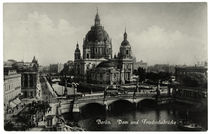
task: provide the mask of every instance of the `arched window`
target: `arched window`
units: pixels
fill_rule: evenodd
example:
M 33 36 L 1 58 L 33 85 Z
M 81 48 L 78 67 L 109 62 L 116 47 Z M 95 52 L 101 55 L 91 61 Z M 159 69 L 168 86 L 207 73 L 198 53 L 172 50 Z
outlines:
M 89 54 L 87 54 L 87 58 L 89 58 Z
M 77 74 L 80 74 L 80 67 L 78 63 L 77 68 Z
M 87 64 L 86 66 L 87 70 L 90 69 L 90 64 Z
M 126 55 L 130 54 L 129 53 L 128 49 L 127 51 L 126 49 Z

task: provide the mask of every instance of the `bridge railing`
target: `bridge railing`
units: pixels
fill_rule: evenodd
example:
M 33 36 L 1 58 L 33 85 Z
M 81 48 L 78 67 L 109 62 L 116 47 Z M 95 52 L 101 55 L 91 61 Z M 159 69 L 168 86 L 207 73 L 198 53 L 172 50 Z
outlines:
M 81 98 L 76 98 L 79 100 L 86 100 L 93 99 L 91 100 L 100 99 L 114 98 L 119 97 L 126 97 L 131 98 L 136 97 L 134 98 L 139 97 L 152 97 L 157 95 L 157 92 L 153 90 L 149 90 L 145 91 L 135 92 L 120 93 L 113 95 L 106 95 L 105 97 L 103 93 L 99 94 L 92 94 L 92 95 L 90 94 L 86 96 L 85 97 L 85 93 Z M 167 96 L 167 93 L 163 92 L 165 93 L 160 93 L 160 96 Z
M 124 94 L 110 95 L 106 95 L 105 98 L 110 98 L 123 97 L 127 97 L 131 98 L 134 97 L 134 96 L 133 92 L 132 94 Z M 96 95 L 98 96 L 94 95 L 92 96 L 84 96 L 80 98 L 77 99 L 81 100 L 85 100 L 94 99 L 92 100 L 96 99 L 100 99 L 104 98 L 104 95 Z M 156 93 L 150 93 L 140 92 L 142 93 L 139 92 L 137 93 L 135 93 L 135 98 L 136 97 L 151 97 L 156 95 Z
M 78 99 L 80 100 L 93 99 L 103 98 L 105 96 L 103 95 L 100 95 L 96 96 L 84 96 Z

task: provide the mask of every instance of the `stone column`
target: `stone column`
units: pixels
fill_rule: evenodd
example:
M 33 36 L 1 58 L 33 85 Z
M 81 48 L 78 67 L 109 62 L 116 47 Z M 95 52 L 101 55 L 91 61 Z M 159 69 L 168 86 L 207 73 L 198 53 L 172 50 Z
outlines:
M 25 87 L 25 82 L 24 84 L 25 77 L 24 79 L 24 74 L 20 74 L 22 75 L 22 80 L 21 78 L 22 84 L 22 85 L 20 86 Z
M 27 74 L 27 80 L 28 78 L 27 84 L 29 85 L 27 85 L 29 89 L 30 85 L 30 76 L 31 75 Z
M 33 87 L 36 88 L 38 75 L 34 74 L 36 75 L 33 75 Z
M 136 111 L 138 104 L 136 98 L 134 98 L 133 101 L 133 107 Z
M 125 84 L 125 80 L 124 71 L 121 71 L 121 84 Z
M 171 94 L 170 89 L 171 91 L 171 86 L 169 84 L 168 86 L 168 96 L 172 95 Z
M 112 73 L 110 73 L 110 84 L 112 85 L 113 84 L 112 77 Z

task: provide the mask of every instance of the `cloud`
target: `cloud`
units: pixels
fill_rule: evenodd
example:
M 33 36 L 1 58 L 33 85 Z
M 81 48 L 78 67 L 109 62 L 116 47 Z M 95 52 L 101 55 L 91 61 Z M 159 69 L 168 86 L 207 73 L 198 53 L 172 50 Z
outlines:
M 27 18 L 25 20 L 21 20 L 13 23 L 9 22 L 9 23 L 4 22 L 4 58 L 11 58 L 22 59 L 25 61 L 31 61 L 33 56 L 36 55 L 38 58 L 40 63 L 44 64 L 55 63 L 55 61 L 63 63 L 68 59 L 72 59 L 75 46 L 76 42 L 74 41 L 75 37 L 78 30 L 74 27 L 67 21 L 64 19 L 59 19 L 57 23 L 51 19 L 45 14 L 41 14 L 37 12 L 33 12 L 28 14 Z M 71 43 L 75 42 L 74 44 Z
M 83 38 L 90 28 L 87 23 L 90 22 L 77 21 L 73 22 L 62 18 L 50 18 L 49 15 L 41 13 L 35 11 L 33 12 L 29 12 L 27 16 L 17 20 L 13 21 L 10 17 L 6 19 L 4 17 L 4 60 L 12 58 L 18 60 L 31 61 L 34 55 L 36 56 L 41 64 L 47 65 L 51 63 L 56 63 L 60 62 L 63 63 L 70 59 L 73 59 L 76 42 L 79 41 L 80 49 L 82 49 L 81 43 Z M 150 64 L 164 63 L 175 64 L 193 64 L 201 60 L 207 60 L 207 41 L 203 40 L 199 37 L 193 36 L 188 33 L 185 33 L 179 29 L 176 30 L 161 26 L 148 24 L 148 25 L 141 26 L 145 28 L 140 28 L 135 25 L 131 26 L 127 29 L 128 39 L 132 47 L 133 53 L 138 60 L 142 59 Z M 108 33 L 112 39 L 113 49 L 113 54 L 119 52 L 119 48 L 122 41 L 123 40 L 124 26 L 122 23 L 107 23 L 103 22 L 105 29 Z M 84 26 L 75 26 L 76 22 L 84 24 Z M 117 21 L 121 22 L 120 20 Z
M 198 61 L 203 60 L 207 60 L 207 45 L 205 44 L 201 41 L 196 38 L 181 32 L 177 30 L 175 31 L 168 31 L 163 28 L 162 28 L 158 26 L 154 25 L 150 27 L 149 27 L 145 30 L 139 33 L 130 33 L 129 36 L 133 51 L 134 54 L 139 60 L 142 59 L 151 64 L 160 63 L 179 64 L 194 64 Z

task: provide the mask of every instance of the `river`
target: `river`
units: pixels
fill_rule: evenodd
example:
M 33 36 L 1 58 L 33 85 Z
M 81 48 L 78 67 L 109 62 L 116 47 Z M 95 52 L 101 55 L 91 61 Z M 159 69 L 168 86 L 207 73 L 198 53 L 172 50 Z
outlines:
M 135 110 L 131 110 L 127 111 L 125 110 L 126 106 L 122 107 L 124 110 L 123 109 L 119 110 L 119 106 L 117 111 L 113 111 L 101 113 L 99 109 L 98 108 L 88 107 L 92 110 L 87 111 L 82 115 L 80 117 L 77 121 L 78 125 L 88 131 L 180 131 L 182 130 L 177 127 L 176 123 L 181 120 L 185 119 L 190 120 L 199 124 L 206 130 L 207 128 L 207 114 L 206 109 L 204 110 L 199 109 L 194 106 L 179 104 L 175 103 L 177 104 L 164 105 L 160 106 L 150 107 L 144 106 L 143 108 Z

